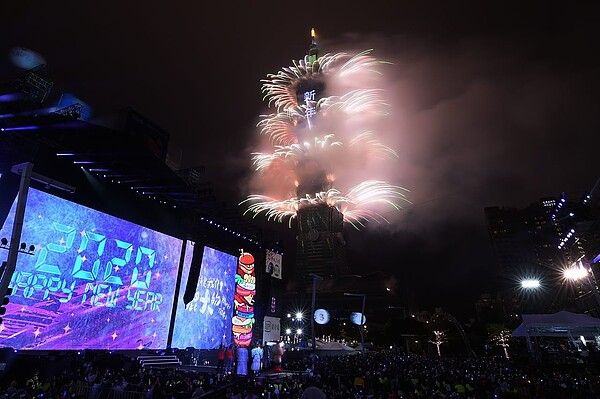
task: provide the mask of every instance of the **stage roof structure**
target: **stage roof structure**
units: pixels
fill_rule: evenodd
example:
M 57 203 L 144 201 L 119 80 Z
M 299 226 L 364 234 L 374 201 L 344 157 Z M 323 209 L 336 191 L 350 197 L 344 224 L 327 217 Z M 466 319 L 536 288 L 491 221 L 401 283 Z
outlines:
M 160 207 L 192 210 L 198 218 L 211 219 L 258 240 L 264 239 L 262 230 L 241 217 L 237 208 L 230 210 L 224 203 L 217 200 L 213 188 L 213 183 L 208 180 L 203 166 L 173 171 L 149 140 L 137 132 L 132 133 L 107 127 L 57 113 L 43 113 L 32 115 L 24 113 L 0 118 L 0 171 L 8 171 L 12 165 L 24 162 L 33 162 L 38 172 L 51 176 L 57 176 L 63 181 L 74 186 L 82 185 L 83 169 L 107 185 L 129 191 L 133 195 L 155 203 Z M 77 198 L 71 200 L 96 208 L 90 201 L 97 201 L 97 198 L 85 198 L 84 190 L 78 189 Z M 147 225 L 144 221 L 135 220 L 136 223 Z
M 523 323 L 516 328 L 512 333 L 512 337 L 557 337 L 584 336 L 596 336 L 600 335 L 600 319 L 584 314 L 579 314 L 566 311 L 561 311 L 553 314 L 536 314 L 522 315 Z

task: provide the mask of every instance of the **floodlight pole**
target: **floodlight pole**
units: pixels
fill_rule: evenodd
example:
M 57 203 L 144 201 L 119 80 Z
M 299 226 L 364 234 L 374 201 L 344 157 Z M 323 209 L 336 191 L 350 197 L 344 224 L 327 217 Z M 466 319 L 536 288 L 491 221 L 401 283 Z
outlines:
M 16 266 L 17 255 L 18 256 L 25 210 L 29 186 L 30 184 L 33 165 L 32 163 L 25 163 L 20 171 L 21 177 L 19 190 L 17 200 L 15 217 L 12 229 L 11 238 L 6 266 L 0 282 L 0 301 L 3 301 Z M 13 166 L 13 171 L 16 169 Z
M 314 324 L 316 301 L 316 289 L 317 281 L 324 279 L 320 276 L 313 273 L 309 273 L 309 276 L 313 278 L 312 285 L 312 292 L 311 315 L 311 328 L 312 350 L 313 355 L 316 349 L 315 334 L 315 328 Z
M 366 294 L 350 293 L 344 293 L 345 296 L 355 296 L 362 297 L 362 307 L 360 320 L 359 329 L 361 340 L 361 351 L 363 355 L 365 354 L 364 333 L 364 321 L 363 321 L 365 318 L 364 314 L 365 310 Z

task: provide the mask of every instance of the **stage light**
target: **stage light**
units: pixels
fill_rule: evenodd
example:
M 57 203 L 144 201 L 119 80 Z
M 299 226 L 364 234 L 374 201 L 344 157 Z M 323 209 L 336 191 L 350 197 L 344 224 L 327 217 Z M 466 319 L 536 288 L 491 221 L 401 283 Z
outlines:
M 30 130 L 34 130 L 39 129 L 39 126 L 23 126 L 19 127 L 14 127 L 6 128 L 2 128 L 2 131 L 15 131 Z
M 575 264 L 571 267 L 568 268 L 563 271 L 563 275 L 566 279 L 570 280 L 575 281 L 582 279 L 586 277 L 588 273 L 588 271 L 579 261 L 579 265 L 575 266 Z
M 525 279 L 521 281 L 521 287 L 524 289 L 536 289 L 540 287 L 540 281 L 537 279 Z
M 6 305 L 10 302 L 9 297 L 12 293 L 13 291 L 11 287 L 7 288 L 5 296 L 1 299 L 0 306 L 0 315 L 2 315 L 3 316 L 6 312 Z M 0 324 L 2 324 L 3 320 L 0 316 Z

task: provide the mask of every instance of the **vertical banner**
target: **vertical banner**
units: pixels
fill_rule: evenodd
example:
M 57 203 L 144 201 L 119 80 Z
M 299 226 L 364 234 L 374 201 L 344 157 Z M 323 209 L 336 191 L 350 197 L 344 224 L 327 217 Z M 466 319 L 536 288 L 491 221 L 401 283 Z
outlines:
M 266 250 L 266 272 L 272 276 L 273 278 L 282 279 L 282 255 L 270 250 Z
M 239 256 L 237 270 L 235 278 L 236 285 L 234 299 L 234 315 L 232 319 L 232 329 L 235 344 L 244 347 L 250 346 L 252 339 L 252 327 L 255 321 L 254 314 L 254 298 L 256 293 L 255 284 L 254 255 L 242 251 L 240 258 Z
M 265 316 L 263 323 L 263 343 L 272 342 L 277 342 L 280 338 L 280 318 L 268 316 Z
M 266 314 L 270 316 L 276 316 L 280 317 L 282 309 L 282 288 L 275 286 L 277 284 L 271 284 L 270 291 L 268 297 L 268 302 L 267 307 Z

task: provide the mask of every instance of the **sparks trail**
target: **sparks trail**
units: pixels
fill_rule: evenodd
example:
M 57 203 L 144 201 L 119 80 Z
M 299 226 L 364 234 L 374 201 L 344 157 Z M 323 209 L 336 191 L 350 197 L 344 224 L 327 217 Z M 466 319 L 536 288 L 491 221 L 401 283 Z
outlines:
M 381 76 L 380 67 L 387 63 L 371 56 L 371 49 L 353 55 L 343 52 L 317 57 L 314 36 L 309 55 L 263 80 L 262 91 L 268 106 L 275 109 L 274 113 L 262 115 L 257 125 L 260 134 L 268 138 L 271 152 L 253 152 L 253 164 L 261 182 L 257 193 L 249 196 L 241 203 L 247 206 L 246 213 L 263 214 L 270 220 L 281 222 L 287 219 L 290 224 L 302 207 L 325 204 L 337 208 L 343 215 L 344 221 L 358 228 L 368 221 L 387 221 L 377 209 L 382 206 L 399 211 L 401 202 L 408 202 L 405 195 L 406 189 L 377 178 L 382 162 L 397 157 L 397 153 L 380 139 L 377 128 L 388 113 L 389 106 L 383 98 L 384 91 L 376 86 Z

